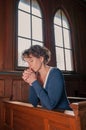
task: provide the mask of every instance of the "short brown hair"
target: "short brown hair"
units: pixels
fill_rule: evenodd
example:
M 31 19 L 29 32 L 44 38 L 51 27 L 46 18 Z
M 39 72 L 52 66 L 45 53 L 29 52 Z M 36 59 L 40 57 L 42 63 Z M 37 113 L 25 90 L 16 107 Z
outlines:
M 39 58 L 40 56 L 44 57 L 44 62 L 45 64 L 49 63 L 49 62 L 51 58 L 51 53 L 49 49 L 45 47 L 38 45 L 34 45 L 32 46 L 28 49 L 27 49 L 22 53 L 22 57 L 24 60 L 24 57 L 29 57 L 30 53 L 31 54 L 35 57 Z

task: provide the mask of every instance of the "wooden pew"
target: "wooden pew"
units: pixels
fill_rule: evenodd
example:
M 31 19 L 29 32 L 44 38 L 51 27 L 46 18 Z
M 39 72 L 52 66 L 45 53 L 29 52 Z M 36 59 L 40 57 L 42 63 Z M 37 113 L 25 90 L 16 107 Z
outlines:
M 73 110 L 74 111 L 67 111 L 67 110 L 63 112 L 56 111 L 52 111 L 44 109 L 38 106 L 39 107 L 35 108 L 30 104 L 21 102 L 13 101 L 4 101 L 3 106 L 4 113 L 4 117 L 2 123 L 3 121 L 3 126 L 1 130 L 86 130 L 86 102 L 72 103 L 71 106 Z

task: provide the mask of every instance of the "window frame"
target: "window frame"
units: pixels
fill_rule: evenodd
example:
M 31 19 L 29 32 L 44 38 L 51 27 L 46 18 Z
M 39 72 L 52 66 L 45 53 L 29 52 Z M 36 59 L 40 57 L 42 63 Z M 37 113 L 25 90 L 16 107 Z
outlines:
M 72 60 L 73 70 L 69 71 L 70 70 L 62 70 L 59 68 L 64 74 L 75 74 L 77 70 L 75 64 L 76 66 L 75 59 L 76 59 L 74 53 L 74 37 L 73 33 L 74 31 L 72 23 L 68 13 L 65 8 L 61 7 L 59 7 L 54 11 L 53 18 L 53 29 L 54 37 L 54 41 L 55 55 L 56 58 L 56 48 L 55 39 L 55 35 L 54 22 L 54 18 L 57 11 L 58 13 L 58 10 L 63 10 L 61 11 L 65 14 L 65 18 L 66 17 L 69 24 L 70 30 L 70 38 L 71 42 L 72 54 Z M 55 59 L 56 63 L 55 61 L 56 65 L 56 67 L 58 67 L 56 62 L 57 62 Z M 62 26 L 62 28 L 63 28 L 63 27 Z M 65 48 L 64 47 L 64 49 L 65 49 Z M 65 62 L 65 61 L 64 60 L 64 62 Z
M 15 48 L 15 56 L 14 57 L 16 58 L 14 58 L 16 62 L 14 62 L 15 69 L 19 71 L 21 71 L 25 69 L 26 68 L 28 67 L 24 66 L 26 67 L 22 66 L 18 66 L 18 11 L 19 1 L 21 0 L 17 0 L 16 5 L 16 27 L 15 25 L 16 28 L 16 32 L 15 30 L 16 34 L 15 37 L 16 41 Z M 41 15 L 40 19 L 42 20 L 42 38 L 43 40 L 42 41 L 36 40 L 35 40 L 31 37 L 30 41 L 31 39 L 31 46 L 33 41 L 34 41 L 42 43 L 44 47 L 44 35 L 45 37 L 44 32 L 44 21 L 43 10 L 41 5 L 38 0 L 36 0 L 40 8 L 41 13 L 40 11 Z M 31 18 L 32 16 L 39 17 L 39 16 L 33 14 L 29 14 L 32 15 Z M 30 1 L 31 1 L 32 0 L 30 0 Z M 31 20 L 31 19 L 30 18 L 30 20 Z M 31 22 L 31 24 L 32 24 L 32 23 Z M 31 26 L 31 28 L 32 28 L 32 27 Z M 29 38 L 28 37 L 28 39 L 29 39 Z

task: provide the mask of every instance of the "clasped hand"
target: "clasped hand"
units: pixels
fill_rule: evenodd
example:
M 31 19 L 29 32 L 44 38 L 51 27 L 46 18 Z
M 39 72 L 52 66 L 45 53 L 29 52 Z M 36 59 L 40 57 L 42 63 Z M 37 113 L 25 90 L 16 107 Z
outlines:
M 31 85 L 36 79 L 37 81 L 36 75 L 34 71 L 30 69 L 26 69 L 28 70 L 24 70 L 22 77 L 24 81 L 30 84 Z

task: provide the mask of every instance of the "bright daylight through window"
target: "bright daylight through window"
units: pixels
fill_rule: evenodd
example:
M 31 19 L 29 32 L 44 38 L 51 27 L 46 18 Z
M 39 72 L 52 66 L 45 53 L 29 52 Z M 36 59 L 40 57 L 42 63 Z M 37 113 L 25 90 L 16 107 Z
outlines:
M 18 10 L 18 64 L 17 62 L 18 67 L 24 67 L 28 65 L 22 60 L 21 55 L 24 50 L 28 48 L 32 45 L 38 44 L 42 46 L 43 46 L 43 36 L 42 32 L 43 34 L 42 25 L 43 19 L 41 13 L 40 8 L 36 0 L 21 0 L 19 1 Z
M 70 31 L 71 31 L 69 25 L 68 21 L 65 15 L 61 9 L 59 9 L 56 13 L 54 17 L 54 29 L 55 39 L 55 43 L 56 57 L 57 67 L 64 71 L 73 71 L 73 51 L 72 47 Z

